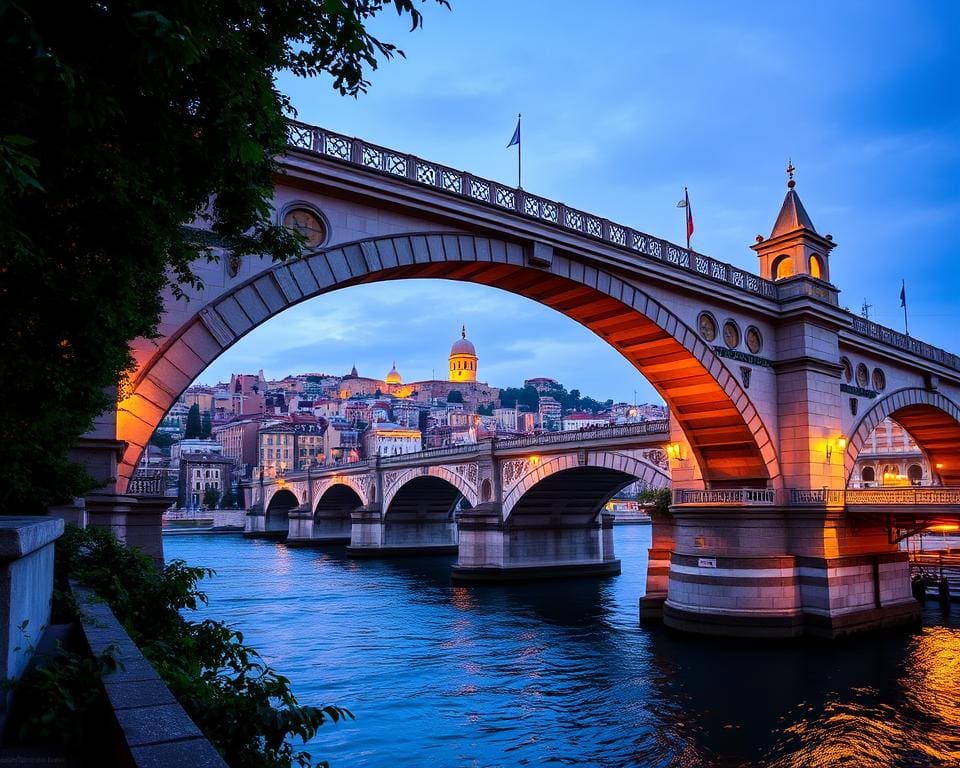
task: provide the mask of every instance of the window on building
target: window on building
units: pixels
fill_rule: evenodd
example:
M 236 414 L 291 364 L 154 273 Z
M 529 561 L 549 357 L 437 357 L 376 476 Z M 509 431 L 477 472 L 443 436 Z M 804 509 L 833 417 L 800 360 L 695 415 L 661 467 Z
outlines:
M 909 466 L 907 474 L 910 481 L 913 485 L 918 485 L 921 483 L 923 476 L 923 471 L 921 465 L 914 464 Z
M 861 471 L 861 479 L 864 483 L 871 482 L 869 483 L 875 482 L 875 471 L 873 467 L 864 467 Z
M 792 276 L 792 265 L 790 257 L 787 255 L 782 255 L 775 260 L 772 266 L 772 270 L 774 281 Z

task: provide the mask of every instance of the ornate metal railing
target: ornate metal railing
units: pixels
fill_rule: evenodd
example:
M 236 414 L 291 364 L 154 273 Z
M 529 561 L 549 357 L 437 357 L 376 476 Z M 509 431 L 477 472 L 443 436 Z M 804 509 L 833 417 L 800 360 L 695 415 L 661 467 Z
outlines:
M 305 150 L 389 176 L 400 178 L 499 209 L 537 220 L 543 223 L 599 240 L 637 255 L 667 264 L 763 297 L 777 299 L 777 285 L 734 265 L 720 261 L 667 241 L 552 200 L 410 155 L 303 123 L 290 121 L 288 125 L 289 147 Z
M 475 202 L 530 218 L 546 224 L 593 238 L 638 256 L 672 266 L 759 296 L 776 300 L 789 298 L 799 292 L 836 305 L 836 292 L 820 284 L 791 282 L 785 285 L 779 285 L 740 268 L 615 222 L 524 191 L 407 154 L 300 122 L 288 121 L 288 139 L 290 148 L 309 151 L 372 171 L 469 199 Z M 849 313 L 855 333 L 910 352 L 959 371 L 960 357 Z
M 857 334 L 907 351 L 955 370 L 960 370 L 960 356 L 923 342 L 908 335 L 870 321 L 858 316 L 851 315 L 853 332 Z
M 689 504 L 809 506 L 919 506 L 932 505 L 960 507 L 960 487 L 911 487 L 904 488 L 848 489 L 786 489 L 781 492 L 771 489 L 739 488 L 706 490 L 673 488 L 673 505 Z
M 434 458 L 443 458 L 449 456 L 471 455 L 476 454 L 481 447 L 482 443 L 471 443 L 455 446 L 446 446 L 391 456 L 380 457 L 380 466 Z
M 775 489 L 739 488 L 703 490 L 676 488 L 673 491 L 673 505 L 690 504 L 755 505 L 767 506 L 775 504 L 776 498 Z
M 923 505 L 960 506 L 960 488 L 952 487 L 909 487 L 901 488 L 847 489 L 845 493 L 846 505 Z
M 580 442 L 600 439 L 630 437 L 649 435 L 669 435 L 669 420 L 657 420 L 624 425 L 591 427 L 580 430 L 575 430 L 499 440 L 494 441 L 496 449 L 509 449 Z

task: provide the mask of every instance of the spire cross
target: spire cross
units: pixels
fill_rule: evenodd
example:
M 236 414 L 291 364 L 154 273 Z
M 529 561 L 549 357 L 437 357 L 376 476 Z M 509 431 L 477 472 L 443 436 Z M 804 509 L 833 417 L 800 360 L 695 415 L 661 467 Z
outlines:
M 786 170 L 788 175 L 788 183 L 787 185 L 789 189 L 793 189 L 796 183 L 793 177 L 794 175 L 795 167 L 792 162 L 792 159 L 788 159 L 788 165 Z
M 462 338 L 465 339 L 465 325 L 463 325 L 462 328 Z

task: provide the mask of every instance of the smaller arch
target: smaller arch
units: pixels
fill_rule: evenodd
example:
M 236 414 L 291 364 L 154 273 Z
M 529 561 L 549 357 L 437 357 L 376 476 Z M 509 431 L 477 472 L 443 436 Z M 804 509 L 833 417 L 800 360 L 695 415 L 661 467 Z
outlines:
M 384 487 L 383 492 L 382 508 L 384 513 L 388 510 L 397 494 L 407 485 L 418 477 L 430 476 L 444 481 L 453 487 L 468 500 L 471 506 L 475 506 L 478 502 L 476 490 L 460 475 L 442 466 L 430 466 L 425 468 L 421 467 L 413 467 L 403 472 L 390 487 Z
M 873 466 L 864 466 L 861 471 L 861 481 L 865 483 L 868 482 L 872 483 L 876 481 L 876 472 Z
M 919 485 L 923 479 L 923 469 L 921 465 L 913 463 L 907 468 L 907 476 L 909 481 L 914 485 Z
M 647 488 L 662 488 L 670 486 L 670 476 L 659 467 L 645 460 L 622 453 L 610 451 L 588 452 L 586 464 L 580 464 L 577 455 L 567 455 L 557 456 L 536 466 L 523 476 L 519 481 L 504 497 L 502 510 L 503 520 L 507 521 L 512 511 L 528 491 L 547 478 L 560 472 L 585 467 L 610 470 L 629 477 L 620 487 L 638 479 Z M 613 488 L 610 492 L 614 492 L 620 488 Z
M 293 492 L 287 489 L 279 489 L 272 495 L 265 510 L 265 532 L 273 532 L 286 531 L 288 527 L 288 513 L 299 505 L 297 497 Z

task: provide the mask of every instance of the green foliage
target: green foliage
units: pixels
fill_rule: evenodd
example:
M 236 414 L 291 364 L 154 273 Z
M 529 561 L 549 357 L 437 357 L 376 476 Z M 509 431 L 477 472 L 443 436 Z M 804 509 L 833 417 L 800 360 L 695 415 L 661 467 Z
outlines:
M 493 403 L 484 404 L 478 405 L 477 410 L 478 415 L 493 416 L 494 405 Z
M 184 439 L 195 439 L 200 438 L 202 429 L 199 406 L 196 402 L 189 408 L 185 426 Z
M 94 589 L 106 602 L 185 709 L 233 768 L 287 768 L 293 763 L 305 767 L 311 763 L 306 753 L 295 750 L 288 740 L 293 737 L 309 740 L 323 723 L 354 718 L 348 710 L 332 705 L 317 707 L 300 705 L 290 690 L 289 680 L 265 664 L 256 650 L 244 644 L 242 634 L 218 621 L 191 622 L 183 613 L 207 601 L 198 587 L 199 581 L 214 572 L 173 561 L 160 569 L 149 557 L 121 545 L 109 530 L 69 528 L 57 543 L 57 581 L 62 590 L 69 576 Z
M 203 504 L 210 509 L 214 509 L 217 505 L 220 499 L 220 491 L 214 488 L 209 488 L 205 490 L 203 497 Z
M 416 29 L 423 22 L 415 0 L 307 0 L 285 3 L 204 3 L 77 0 L 52 6 L 43 0 L 0 1 L 0 93 L 0 307 L 0 392 L 0 434 L 18 439 L 0 441 L 0 513 L 30 514 L 92 489 L 93 480 L 66 459 L 67 451 L 113 401 L 116 386 L 122 397 L 133 363 L 127 342 L 156 332 L 165 288 L 179 296 L 200 282 L 192 267 L 196 259 L 217 259 L 210 247 L 214 242 L 240 256 L 299 257 L 302 238 L 273 223 L 270 201 L 277 156 L 286 146 L 285 118 L 293 113 L 290 100 L 275 88 L 275 74 L 284 69 L 304 77 L 327 74 L 335 91 L 354 96 L 367 90 L 366 72 L 401 51 L 371 34 L 367 26 L 383 9 L 392 8 Z
M 514 408 L 518 402 L 521 409 L 533 412 L 537 411 L 539 407 L 539 393 L 531 386 L 527 386 L 523 388 L 506 388 L 501 390 L 500 395 L 500 403 L 502 408 Z
M 228 488 L 224 493 L 220 501 L 221 508 L 233 508 L 237 503 L 237 499 L 232 489 Z
M 171 433 L 155 431 L 151 438 L 150 444 L 164 450 L 168 455 L 169 449 L 175 441 Z
M 117 669 L 114 646 L 110 646 L 103 654 L 92 656 L 58 646 L 54 652 L 45 655 L 35 651 L 31 664 L 18 681 L 4 681 L 3 688 L 13 692 L 14 704 L 10 722 L 6 728 L 5 740 L 21 745 L 44 745 L 57 744 L 72 754 L 89 753 L 91 744 L 90 734 L 93 727 L 99 730 L 99 725 L 89 721 L 99 710 L 104 698 L 100 682 L 103 676 Z
M 448 403 L 463 403 L 464 399 L 462 393 L 458 390 L 452 390 L 448 393 L 447 400 Z
M 210 412 L 205 412 L 202 417 L 200 432 L 200 437 L 203 439 L 209 439 L 212 434 L 212 418 Z
M 670 488 L 663 488 L 661 489 L 645 489 L 640 492 L 638 496 L 638 501 L 644 505 L 651 505 L 650 513 L 651 517 L 663 519 L 671 517 L 669 509 L 672 502 L 672 494 Z

